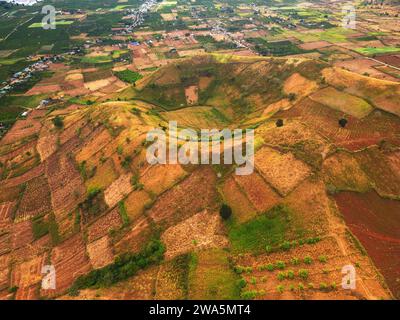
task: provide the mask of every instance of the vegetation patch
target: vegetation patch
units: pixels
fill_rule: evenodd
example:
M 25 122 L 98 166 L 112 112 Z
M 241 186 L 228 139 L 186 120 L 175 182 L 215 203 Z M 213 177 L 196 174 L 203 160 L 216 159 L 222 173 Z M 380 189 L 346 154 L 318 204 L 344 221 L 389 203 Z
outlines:
M 127 279 L 135 275 L 139 270 L 144 269 L 150 265 L 158 263 L 163 259 L 164 249 L 165 251 L 163 244 L 158 240 L 151 240 L 141 252 L 135 254 L 127 253 L 123 254 L 115 259 L 114 263 L 100 269 L 92 270 L 89 274 L 78 277 L 70 289 L 70 295 L 76 295 L 81 289 L 90 288 L 97 288 L 108 287 L 114 284 Z
M 244 252 L 248 251 L 255 252 L 259 252 L 264 251 L 267 246 L 272 246 L 282 242 L 285 238 L 286 231 L 288 230 L 290 218 L 290 209 L 284 205 L 277 205 L 265 213 L 247 222 L 240 225 L 234 225 L 230 227 L 229 236 L 233 250 L 237 252 Z

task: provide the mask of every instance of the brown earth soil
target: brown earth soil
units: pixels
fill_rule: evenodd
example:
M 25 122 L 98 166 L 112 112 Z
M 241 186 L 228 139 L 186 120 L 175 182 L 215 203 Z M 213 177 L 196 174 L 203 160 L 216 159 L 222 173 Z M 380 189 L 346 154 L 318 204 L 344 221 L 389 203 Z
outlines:
M 374 192 L 362 194 L 350 192 L 343 192 L 335 195 L 336 202 L 348 226 L 365 248 L 384 277 L 393 294 L 400 299 L 400 201 L 385 199 L 381 198 Z

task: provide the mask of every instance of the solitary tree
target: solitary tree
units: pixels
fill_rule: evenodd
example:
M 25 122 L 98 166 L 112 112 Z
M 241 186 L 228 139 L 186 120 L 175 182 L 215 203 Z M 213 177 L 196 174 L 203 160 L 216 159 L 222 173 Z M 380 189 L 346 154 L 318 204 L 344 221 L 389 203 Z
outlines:
M 220 209 L 220 216 L 225 220 L 227 220 L 232 214 L 232 209 L 228 206 L 229 205 L 223 204 Z
M 63 125 L 63 121 L 61 117 L 60 116 L 56 116 L 53 120 L 53 122 L 54 126 L 58 128 L 62 128 L 64 124 Z
M 343 129 L 345 127 L 348 122 L 347 119 L 342 118 L 339 120 L 339 124 Z
M 276 122 L 276 126 L 278 127 L 282 127 L 283 125 L 283 120 L 282 119 L 278 119 Z

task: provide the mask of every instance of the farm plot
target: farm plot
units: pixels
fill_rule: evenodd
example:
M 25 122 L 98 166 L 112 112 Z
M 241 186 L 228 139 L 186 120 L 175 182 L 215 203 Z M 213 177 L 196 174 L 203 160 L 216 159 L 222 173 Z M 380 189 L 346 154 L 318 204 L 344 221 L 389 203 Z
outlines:
M 255 165 L 257 169 L 266 180 L 268 182 L 277 190 L 280 195 L 284 196 L 291 192 L 298 184 L 309 176 L 311 172 L 308 166 L 294 157 L 292 153 L 282 154 L 268 147 L 264 147 L 255 153 Z
M 194 254 L 193 255 L 191 263 L 191 270 L 189 274 L 189 299 L 239 299 L 239 290 L 236 284 L 237 284 L 238 277 L 229 266 L 227 253 L 221 249 L 207 249 Z
M 169 121 L 176 121 L 179 125 L 179 126 L 199 129 L 203 128 L 207 128 L 211 129 L 216 128 L 221 128 L 229 123 L 229 119 L 221 112 L 217 108 L 211 107 L 202 106 L 200 107 L 189 107 L 182 109 L 166 112 L 161 113 L 162 117 Z
M 116 230 L 122 226 L 121 216 L 120 215 L 117 207 L 106 214 L 102 216 L 88 226 L 87 230 L 88 238 L 88 242 L 92 242 L 96 240 L 109 234 L 110 230 Z
M 375 107 L 400 116 L 400 110 L 398 107 L 398 103 L 400 95 L 400 85 L 399 83 L 362 76 L 339 68 L 327 68 L 322 71 L 322 73 L 327 82 L 333 86 L 338 87 L 346 87 L 345 91 L 350 94 L 368 99 Z
M 114 245 L 115 254 L 118 255 L 127 252 L 134 252 L 132 253 L 138 252 L 142 249 L 146 242 L 154 235 L 154 231 L 146 216 L 143 216 L 135 221 L 132 227 L 119 239 L 117 239 Z
M 399 143 L 396 133 L 400 131 L 400 120 L 396 117 L 388 113 L 384 113 L 380 111 L 374 111 L 366 117 L 362 119 L 357 119 L 350 116 L 347 117 L 348 122 L 345 128 L 341 128 L 338 124 L 338 120 L 342 118 L 343 114 L 306 98 L 297 104 L 291 109 L 276 115 L 278 117 L 297 118 L 311 127 L 314 131 L 327 138 L 336 144 L 349 150 L 359 150 L 371 145 L 377 144 L 380 140 L 387 140 L 398 145 Z M 267 142 L 268 136 L 264 134 L 263 137 Z
M 400 284 L 398 280 L 400 276 L 400 225 L 399 221 L 400 207 L 400 201 L 380 198 L 375 192 L 371 192 L 363 194 L 348 192 L 343 192 L 335 195 L 335 199 L 338 206 L 345 219 L 346 223 L 365 248 L 378 268 L 384 276 L 393 294 L 398 298 L 400 297 Z
M 388 294 L 377 279 L 377 275 L 368 259 L 354 249 L 342 248 L 334 237 L 329 236 L 314 244 L 305 244 L 288 250 L 255 256 L 251 255 L 246 255 L 236 260 L 236 270 L 245 268 L 250 271 L 241 274 L 247 285 L 241 292 L 242 297 L 250 296 L 257 299 L 277 300 L 296 299 L 304 299 L 308 300 L 317 299 L 370 299 L 375 297 L 370 296 L 369 292 L 373 292 L 383 298 L 388 298 Z M 357 269 L 357 281 L 362 283 L 353 291 L 342 289 L 340 285 L 343 275 L 341 271 L 344 265 L 353 265 L 357 262 L 361 267 Z
M 1 256 L 10 252 L 12 248 L 12 241 L 10 233 L 6 232 L 2 232 L 0 235 L 0 256 Z
M 323 48 L 328 47 L 333 45 L 329 42 L 325 41 L 315 41 L 313 42 L 307 42 L 299 45 L 300 48 L 304 50 L 314 50 Z
M 88 141 L 82 148 L 80 152 L 76 155 L 76 158 L 77 162 L 82 163 L 80 162 L 86 161 L 90 158 L 95 154 L 101 150 L 108 144 L 109 144 L 112 139 L 108 130 L 104 129 L 101 132 L 93 136 L 93 138 Z
M 252 204 L 257 210 L 257 212 L 264 212 L 268 210 L 277 204 L 281 199 L 277 193 L 273 191 L 273 189 L 265 183 L 265 182 L 257 173 L 253 173 L 250 175 L 242 175 L 244 176 L 233 175 L 234 179 L 241 189 L 246 195 Z
M 91 265 L 87 256 L 85 244 L 80 233 L 75 235 L 62 243 L 62 244 L 54 248 L 51 253 L 51 262 L 55 267 L 57 277 L 56 278 L 56 287 L 55 294 L 61 294 L 70 286 L 77 277 L 90 271 Z M 41 293 L 46 296 L 46 291 Z M 51 293 L 47 293 L 47 294 L 51 295 Z
M 398 55 L 381 55 L 375 58 L 375 59 L 380 61 L 386 64 L 388 64 L 392 66 L 398 67 L 399 69 L 400 65 L 400 56 Z
M 186 255 L 182 255 L 172 260 L 163 262 L 160 266 L 158 271 L 157 280 L 155 287 L 155 300 L 176 300 L 187 299 L 187 289 L 188 275 L 187 273 L 189 266 L 190 253 Z
M 34 135 L 39 133 L 41 127 L 41 123 L 38 119 L 34 119 L 31 115 L 27 115 L 29 116 L 25 119 L 18 120 L 6 134 L 1 141 L 2 144 L 9 144 L 17 142 L 17 141 Z
M 133 189 L 132 182 L 131 184 L 132 174 L 130 173 L 122 175 L 117 179 L 105 190 L 104 194 L 104 198 L 106 203 L 110 208 L 114 207 L 117 203 L 129 194 Z
M 228 243 L 227 237 L 223 236 L 221 219 L 218 213 L 212 213 L 205 210 L 198 213 L 178 224 L 167 229 L 163 234 L 161 238 L 166 247 L 165 258 L 170 259 L 174 258 L 182 254 L 195 250 L 201 250 L 209 248 L 227 247 Z
M 87 245 L 87 251 L 92 265 L 95 269 L 103 267 L 113 262 L 113 255 L 110 242 L 108 235 L 107 235 L 92 242 Z
M 10 270 L 9 271 L 10 264 L 10 260 L 11 256 L 12 255 L 6 254 L 0 256 L 0 291 L 9 287 L 9 278 Z M 1 301 L 1 297 L 0 299 Z
M 359 164 L 355 158 L 349 153 L 344 152 L 338 152 L 333 155 L 325 160 L 323 164 L 323 171 L 326 178 L 327 183 L 331 184 L 336 190 L 345 191 L 353 191 L 364 192 L 371 188 L 371 185 L 369 181 L 368 177 L 362 170 Z
M 376 147 L 374 148 L 370 148 L 363 151 L 355 154 L 355 157 L 361 168 L 367 175 L 370 179 L 373 184 L 375 190 L 381 195 L 398 198 L 400 191 L 400 175 L 398 170 L 393 170 L 387 158 L 387 156 Z
M 249 200 L 243 193 L 233 177 L 229 177 L 224 183 L 222 187 L 221 186 L 221 191 L 223 195 L 224 201 L 232 208 L 234 220 L 240 223 L 247 221 L 256 216 L 257 212 L 256 209 Z
M 85 196 L 86 189 L 79 173 L 75 168 L 72 160 L 63 154 L 55 153 L 46 161 L 46 174 L 51 191 L 51 197 L 52 203 L 56 217 L 56 220 L 61 220 L 67 216 L 73 209 L 75 209 Z
M 307 236 L 311 237 L 313 236 L 325 234 L 329 229 L 329 223 L 328 218 L 332 213 L 331 203 L 326 193 L 326 186 L 320 181 L 314 181 L 306 180 L 298 186 L 298 188 L 285 198 L 284 202 L 290 209 L 291 224 L 287 235 L 293 238 Z
M 0 228 L 1 228 L 11 223 L 12 221 L 12 213 L 16 204 L 16 202 L 2 202 L 4 203 L 0 203 Z
M 46 160 L 50 155 L 57 151 L 57 142 L 59 137 L 57 132 L 52 132 L 51 127 L 53 127 L 53 124 L 52 126 L 49 122 L 44 125 L 43 126 L 40 132 L 36 147 L 42 161 Z
M 379 79 L 394 81 L 397 81 L 397 79 L 387 74 L 382 72 L 375 68 L 375 67 L 380 65 L 379 62 L 374 61 L 369 59 L 361 58 L 359 59 L 355 59 L 335 62 L 334 65 L 337 67 L 342 67 L 348 70 L 362 75 L 367 75 Z
M 288 79 L 287 78 L 284 84 L 284 92 L 289 95 L 290 94 L 295 94 L 296 98 L 301 97 L 307 96 L 311 93 L 317 90 L 319 86 L 316 82 L 309 80 L 306 78 L 297 73 L 292 74 Z
M 327 106 L 335 110 L 341 111 L 353 116 L 359 119 L 363 118 L 369 114 L 373 109 L 373 108 L 369 103 L 364 100 L 359 98 L 337 90 L 331 87 L 327 87 L 311 95 L 310 97 L 312 100 Z
M 31 221 L 22 221 L 24 222 L 15 223 L 12 225 L 11 232 L 12 230 L 11 239 L 11 243 L 12 247 L 14 250 L 28 245 L 33 241 L 33 237 L 32 226 Z
M 184 181 L 177 185 L 172 189 L 162 194 L 157 200 L 154 205 L 149 211 L 149 217 L 153 219 L 156 224 L 160 224 L 165 227 L 168 227 L 181 221 L 206 208 L 213 207 L 216 196 L 215 184 L 216 178 L 214 173 L 211 168 L 207 166 L 203 166 L 196 170 L 188 177 Z
M 43 176 L 33 179 L 27 183 L 25 191 L 19 204 L 17 212 L 15 217 L 16 221 L 26 220 L 39 215 L 49 213 L 52 209 L 50 195 L 50 189 L 46 177 Z
M 126 208 L 128 216 L 131 221 L 134 221 L 139 218 L 144 211 L 147 206 L 152 202 L 151 198 L 147 192 L 143 190 L 138 190 L 133 192 L 126 198 L 125 203 Z
M 112 159 L 108 159 L 106 162 L 96 167 L 95 174 L 94 176 L 88 179 L 85 183 L 87 187 L 87 189 L 92 189 L 99 188 L 104 190 L 105 189 L 109 187 L 117 178 L 118 177 L 115 171 L 114 166 Z
M 144 185 L 144 189 L 149 192 L 156 194 L 159 194 L 173 186 L 176 183 L 184 178 L 186 174 L 181 165 L 177 164 L 176 165 L 170 164 L 165 165 L 156 165 L 148 167 L 142 174 L 140 178 L 140 182 Z

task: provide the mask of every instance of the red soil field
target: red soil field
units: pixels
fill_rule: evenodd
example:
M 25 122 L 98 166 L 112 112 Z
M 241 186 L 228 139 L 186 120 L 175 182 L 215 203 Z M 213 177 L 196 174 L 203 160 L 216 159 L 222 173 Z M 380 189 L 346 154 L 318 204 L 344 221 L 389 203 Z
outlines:
M 27 220 L 29 221 L 25 221 L 18 223 L 14 223 L 12 226 L 12 247 L 14 250 L 24 246 L 32 242 L 33 238 L 32 226 L 31 221 Z
M 84 198 L 86 191 L 86 189 L 79 173 L 74 166 L 72 159 L 68 158 L 64 153 L 62 154 L 57 153 L 49 157 L 46 164 L 46 174 L 51 191 L 52 204 L 55 211 L 56 219 L 60 220 L 70 213 Z
M 216 196 L 215 184 L 216 180 L 215 174 L 209 166 L 202 166 L 202 167 L 193 172 L 190 176 L 171 190 L 167 191 L 158 198 L 155 204 L 150 210 L 149 215 L 157 224 L 160 223 L 169 226 L 176 224 L 204 209 L 211 206 Z
M 37 141 L 36 140 L 32 140 L 28 142 L 1 156 L 0 157 L 0 161 L 4 162 L 28 151 L 32 149 L 36 146 Z M 2 145 L 4 145 L 3 142 Z
M 396 133 L 400 131 L 400 119 L 390 114 L 383 111 L 374 111 L 366 117 L 362 119 L 357 119 L 350 116 L 346 116 L 348 122 L 345 128 L 340 128 L 337 121 L 344 116 L 344 113 L 330 109 L 330 108 L 314 102 L 307 98 L 287 111 L 279 112 L 275 117 L 299 118 L 303 122 L 314 129 L 322 135 L 328 138 L 337 145 L 352 151 L 358 150 L 377 143 L 384 139 L 400 146 L 400 140 Z
M 44 176 L 42 176 L 31 180 L 28 182 L 23 196 L 19 205 L 18 210 L 16 214 L 16 219 L 22 219 L 22 220 L 42 214 L 47 213 L 52 210 L 51 204 L 50 193 L 50 189 L 47 180 Z
M 2 181 L 2 185 L 3 183 L 5 187 L 14 187 L 18 186 L 44 174 L 44 171 L 45 167 L 44 163 L 40 163 L 39 165 L 20 176 L 13 178 L 8 179 L 4 181 Z
M 5 202 L 0 204 L 0 228 L 7 224 L 11 223 L 11 214 L 13 209 L 15 205 L 15 202 Z
M 95 240 L 108 234 L 111 229 L 118 229 L 122 224 L 121 218 L 117 207 L 108 213 L 102 216 L 98 219 L 92 224 L 88 228 L 88 242 L 91 242 Z
M 7 133 L 2 140 L 2 144 L 6 144 L 15 142 L 19 140 L 33 135 L 39 133 L 40 129 L 42 125 L 37 117 L 34 113 L 30 113 L 25 120 L 20 120 L 16 122 L 13 126 Z
M 394 295 L 400 299 L 400 201 L 386 199 L 382 198 L 376 193 L 372 192 L 361 194 L 350 192 L 343 192 L 335 195 L 336 202 L 347 224 L 352 232 L 359 240 L 365 248 L 378 268 L 385 278 L 389 287 Z
M 56 294 L 63 293 L 67 288 L 71 286 L 73 282 L 78 276 L 86 273 L 91 270 L 91 265 L 86 252 L 86 247 L 81 234 L 78 234 L 65 241 L 60 245 L 54 248 L 51 253 L 51 263 L 55 266 L 56 276 Z
M 400 67 L 400 55 L 383 55 L 375 58 L 375 59 L 387 64 L 389 64 L 396 67 Z

